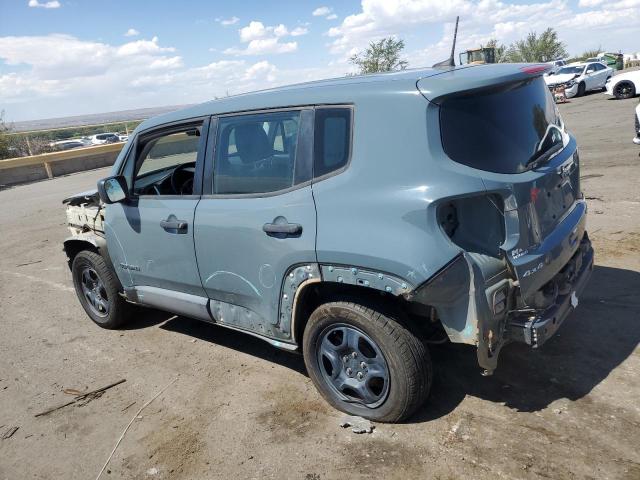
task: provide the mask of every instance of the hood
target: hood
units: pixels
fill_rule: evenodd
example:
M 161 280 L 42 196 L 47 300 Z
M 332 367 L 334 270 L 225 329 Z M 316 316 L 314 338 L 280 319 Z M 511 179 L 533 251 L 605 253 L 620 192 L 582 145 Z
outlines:
M 551 75 L 543 77 L 547 85 L 553 85 L 558 84 L 565 83 L 577 77 L 577 74 L 564 74 L 560 75 Z
M 92 203 L 97 204 L 100 202 L 98 194 L 97 189 L 93 189 L 75 194 L 63 199 L 62 203 L 72 205 L 79 205 L 83 203 Z

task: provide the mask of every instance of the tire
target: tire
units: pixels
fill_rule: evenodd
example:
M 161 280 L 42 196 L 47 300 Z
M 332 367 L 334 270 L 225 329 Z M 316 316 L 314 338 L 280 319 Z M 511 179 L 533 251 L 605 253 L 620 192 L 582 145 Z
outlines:
M 425 345 L 398 321 L 374 309 L 352 302 L 338 301 L 323 304 L 312 313 L 305 328 L 303 340 L 303 352 L 305 364 L 310 377 L 321 394 L 333 407 L 346 413 L 381 422 L 398 422 L 412 415 L 427 399 L 432 381 L 432 367 L 430 357 Z
M 115 329 L 123 325 L 130 315 L 132 308 L 120 294 L 120 284 L 112 269 L 108 266 L 103 257 L 93 251 L 83 250 L 76 255 L 72 263 L 72 274 L 75 291 L 82 306 L 92 321 L 101 327 L 108 329 Z
M 613 93 L 616 99 L 625 99 L 632 98 L 636 93 L 635 86 L 632 82 L 626 81 L 622 81 L 618 83 L 613 87 Z
M 578 86 L 578 91 L 577 89 L 576 97 L 580 97 L 584 95 L 586 90 L 586 86 L 584 82 L 581 82 Z

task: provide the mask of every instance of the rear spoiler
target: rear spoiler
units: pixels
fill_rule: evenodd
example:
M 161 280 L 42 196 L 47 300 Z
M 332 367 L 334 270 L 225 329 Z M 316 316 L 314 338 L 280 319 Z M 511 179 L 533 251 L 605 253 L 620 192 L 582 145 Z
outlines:
M 468 66 L 453 68 L 438 74 L 419 79 L 416 85 L 421 94 L 430 102 L 438 104 L 439 99 L 453 93 L 470 92 L 480 89 L 539 77 L 551 70 L 551 65 L 545 64 L 508 64 L 491 64 Z

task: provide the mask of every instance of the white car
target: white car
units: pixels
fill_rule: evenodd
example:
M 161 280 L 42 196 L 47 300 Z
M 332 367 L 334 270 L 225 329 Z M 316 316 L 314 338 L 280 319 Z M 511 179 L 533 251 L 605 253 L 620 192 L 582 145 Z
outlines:
M 121 141 L 116 133 L 110 132 L 108 133 L 102 133 L 90 136 L 91 144 L 95 145 L 99 145 L 107 143 L 113 143 Z
M 618 99 L 625 99 L 633 97 L 640 92 L 640 69 L 619 74 L 612 77 L 606 84 L 606 94 L 615 96 Z
M 70 140 L 64 140 L 52 142 L 48 145 L 53 149 L 57 151 L 62 150 L 68 150 L 72 149 L 85 147 L 87 145 L 79 139 L 72 139 Z
M 545 62 L 550 65 L 551 65 L 550 75 L 551 74 L 555 74 L 559 69 L 563 67 L 567 64 L 565 60 L 560 59 L 555 61 Z
M 635 123 L 635 131 L 636 135 L 633 140 L 633 141 L 636 145 L 640 145 L 640 104 L 636 107 L 635 112 L 635 119 L 634 117 Z
M 549 75 L 544 77 L 546 83 L 549 88 L 561 87 L 565 87 L 565 96 L 568 98 L 582 96 L 585 92 L 604 88 L 608 79 L 613 76 L 613 70 L 600 62 L 591 62 L 587 63 L 583 63 L 568 65 L 558 70 L 555 74 Z

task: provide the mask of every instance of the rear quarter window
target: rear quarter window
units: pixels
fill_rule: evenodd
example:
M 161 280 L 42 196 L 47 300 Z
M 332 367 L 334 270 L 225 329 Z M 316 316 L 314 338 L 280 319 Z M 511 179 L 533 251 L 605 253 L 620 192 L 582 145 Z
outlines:
M 318 178 L 338 170 L 346 166 L 349 160 L 351 145 L 351 126 L 352 112 L 350 108 L 320 108 L 316 110 L 315 119 L 314 150 L 314 177 Z

